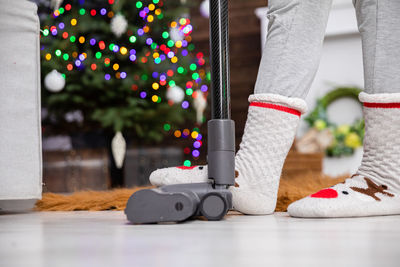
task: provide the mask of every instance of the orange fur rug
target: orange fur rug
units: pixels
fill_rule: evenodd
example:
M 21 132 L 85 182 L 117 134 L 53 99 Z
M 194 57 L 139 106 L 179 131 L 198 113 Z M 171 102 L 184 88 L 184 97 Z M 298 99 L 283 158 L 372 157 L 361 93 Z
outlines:
M 77 192 L 70 195 L 50 193 L 44 193 L 42 199 L 37 202 L 35 209 L 39 211 L 67 211 L 88 210 L 92 211 L 113 210 L 124 210 L 127 201 L 132 193 L 138 190 L 152 187 L 137 187 L 139 188 L 127 189 L 116 189 L 109 191 L 87 191 Z M 345 177 L 333 178 L 312 173 L 310 174 L 281 179 L 276 210 L 277 211 L 286 211 L 289 204 L 299 199 L 309 195 L 323 188 L 329 187 L 337 183 L 344 181 Z

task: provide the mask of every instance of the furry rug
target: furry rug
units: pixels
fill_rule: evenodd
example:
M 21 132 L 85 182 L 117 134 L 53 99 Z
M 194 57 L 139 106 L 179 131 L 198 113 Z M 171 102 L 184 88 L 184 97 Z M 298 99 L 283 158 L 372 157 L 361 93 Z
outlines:
M 113 210 L 124 210 L 127 201 L 132 193 L 138 190 L 152 187 L 137 187 L 139 188 L 127 189 L 117 189 L 109 191 L 87 191 L 77 192 L 70 195 L 50 193 L 44 193 L 42 199 L 36 203 L 36 210 L 41 211 L 67 211 L 88 210 L 92 211 Z M 286 211 L 289 204 L 297 200 L 315 192 L 323 188 L 329 187 L 337 183 L 344 181 L 345 177 L 331 178 L 326 176 L 318 175 L 311 173 L 307 175 L 302 175 L 281 179 L 276 210 L 277 211 Z

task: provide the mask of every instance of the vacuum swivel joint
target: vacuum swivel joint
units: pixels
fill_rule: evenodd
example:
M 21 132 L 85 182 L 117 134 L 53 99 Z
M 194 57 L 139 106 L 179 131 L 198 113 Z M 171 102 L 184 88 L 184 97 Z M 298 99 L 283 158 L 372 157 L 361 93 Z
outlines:
M 208 121 L 208 166 L 208 177 L 214 180 L 215 185 L 225 185 L 227 186 L 234 185 L 235 151 L 235 125 L 233 120 L 227 119 L 213 119 Z

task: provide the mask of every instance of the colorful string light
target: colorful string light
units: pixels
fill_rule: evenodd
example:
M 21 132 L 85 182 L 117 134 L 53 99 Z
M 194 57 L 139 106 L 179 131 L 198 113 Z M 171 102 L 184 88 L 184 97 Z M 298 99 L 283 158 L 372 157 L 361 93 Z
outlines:
M 164 17 L 162 12 L 163 2 L 158 0 L 154 0 L 145 6 L 144 1 L 136 1 L 135 5 L 139 12 L 139 17 L 143 19 L 144 24 L 135 34 L 128 29 L 126 36 L 126 42 L 122 45 L 114 43 L 107 44 L 104 40 L 98 39 L 94 36 L 74 36 L 71 30 L 79 26 L 80 16 L 95 16 L 112 18 L 114 14 L 110 7 L 87 10 L 81 7 L 77 11 L 78 16 L 70 19 L 69 23 L 60 22 L 55 25 L 45 26 L 41 35 L 45 37 L 68 39 L 73 45 L 82 45 L 88 49 L 96 49 L 90 54 L 91 58 L 86 66 L 92 71 L 103 71 L 106 82 L 112 79 L 126 79 L 130 75 L 136 80 L 146 81 L 150 78 L 154 79 L 151 88 L 141 88 L 136 84 L 132 84 L 131 89 L 138 92 L 138 96 L 143 99 L 147 99 L 149 90 L 155 93 L 162 89 L 164 90 L 177 85 L 174 80 L 175 75 L 190 75 L 192 80 L 187 82 L 184 90 L 187 97 L 197 97 L 195 90 L 200 89 L 204 94 L 209 90 L 206 84 L 210 79 L 210 74 L 201 68 L 205 63 L 204 53 L 197 53 L 194 61 L 187 66 L 184 65 L 186 61 L 180 59 L 188 56 L 195 48 L 191 41 L 191 35 L 193 27 L 189 18 L 181 18 L 168 24 L 173 28 L 177 28 L 185 39 L 175 41 L 171 39 L 170 32 L 164 31 L 161 35 L 163 41 L 159 44 L 151 37 L 151 24 Z M 88 54 L 74 52 L 67 54 L 58 49 L 52 52 L 47 50 L 44 54 L 44 58 L 48 61 L 59 58 L 66 62 L 65 68 L 71 72 L 75 66 L 76 71 L 84 71 Z M 149 78 L 145 73 L 139 76 L 127 73 L 117 62 L 118 58 L 111 56 L 110 52 L 126 58 L 130 64 L 148 64 L 150 60 L 157 66 L 165 62 L 171 68 L 160 72 L 154 71 Z M 201 154 L 198 149 L 202 146 L 201 135 L 198 129 L 191 131 L 185 129 L 172 131 L 175 137 L 180 138 L 186 138 L 190 137 L 194 139 L 193 148 L 188 150 L 195 159 Z M 134 47 L 139 39 L 151 49 L 144 55 L 138 55 Z M 69 3 L 53 12 L 53 17 L 58 18 L 66 12 L 70 12 L 74 9 Z M 160 103 L 164 101 L 160 95 L 150 94 L 150 100 L 154 103 Z M 187 99 L 181 102 L 182 109 L 188 109 L 191 105 Z M 171 131 L 173 127 L 167 123 L 163 125 L 164 131 Z M 190 166 L 192 161 L 186 160 L 183 165 Z M 114 0 L 107 0 L 110 6 L 114 4 Z M 167 100 L 170 105 L 174 104 L 171 100 Z M 83 0 L 79 3 L 83 6 Z M 92 47 L 88 48 L 86 44 Z

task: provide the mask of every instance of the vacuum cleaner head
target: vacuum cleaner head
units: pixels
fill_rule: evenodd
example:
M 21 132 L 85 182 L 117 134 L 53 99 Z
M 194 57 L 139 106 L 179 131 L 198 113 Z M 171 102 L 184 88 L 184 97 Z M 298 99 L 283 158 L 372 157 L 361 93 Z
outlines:
M 204 216 L 209 220 L 221 220 L 232 206 L 232 196 L 227 187 L 234 185 L 234 166 L 235 142 L 234 123 L 230 118 L 229 58 L 228 17 L 228 0 L 210 0 L 210 43 L 211 65 L 211 119 L 208 123 L 208 175 L 210 183 L 184 184 L 170 185 L 152 189 L 142 190 L 133 194 L 128 201 L 125 212 L 129 221 L 136 223 L 179 222 L 195 216 Z
M 229 186 L 234 184 L 234 159 L 235 145 L 234 122 L 231 120 L 217 119 L 208 121 L 208 169 L 209 183 L 198 183 L 169 185 L 153 189 L 141 190 L 133 194 L 128 201 L 125 212 L 129 221 L 133 223 L 180 222 L 195 216 L 203 216 L 210 220 L 221 220 L 232 206 L 232 197 L 231 193 L 228 189 Z
M 219 220 L 223 218 L 230 208 L 231 210 L 232 196 L 228 189 L 215 190 L 211 183 L 194 183 L 192 184 L 187 184 L 169 185 L 154 189 L 141 190 L 131 196 L 126 207 L 125 212 L 129 221 L 135 223 L 179 222 L 183 221 L 195 216 L 204 216 L 209 220 Z

